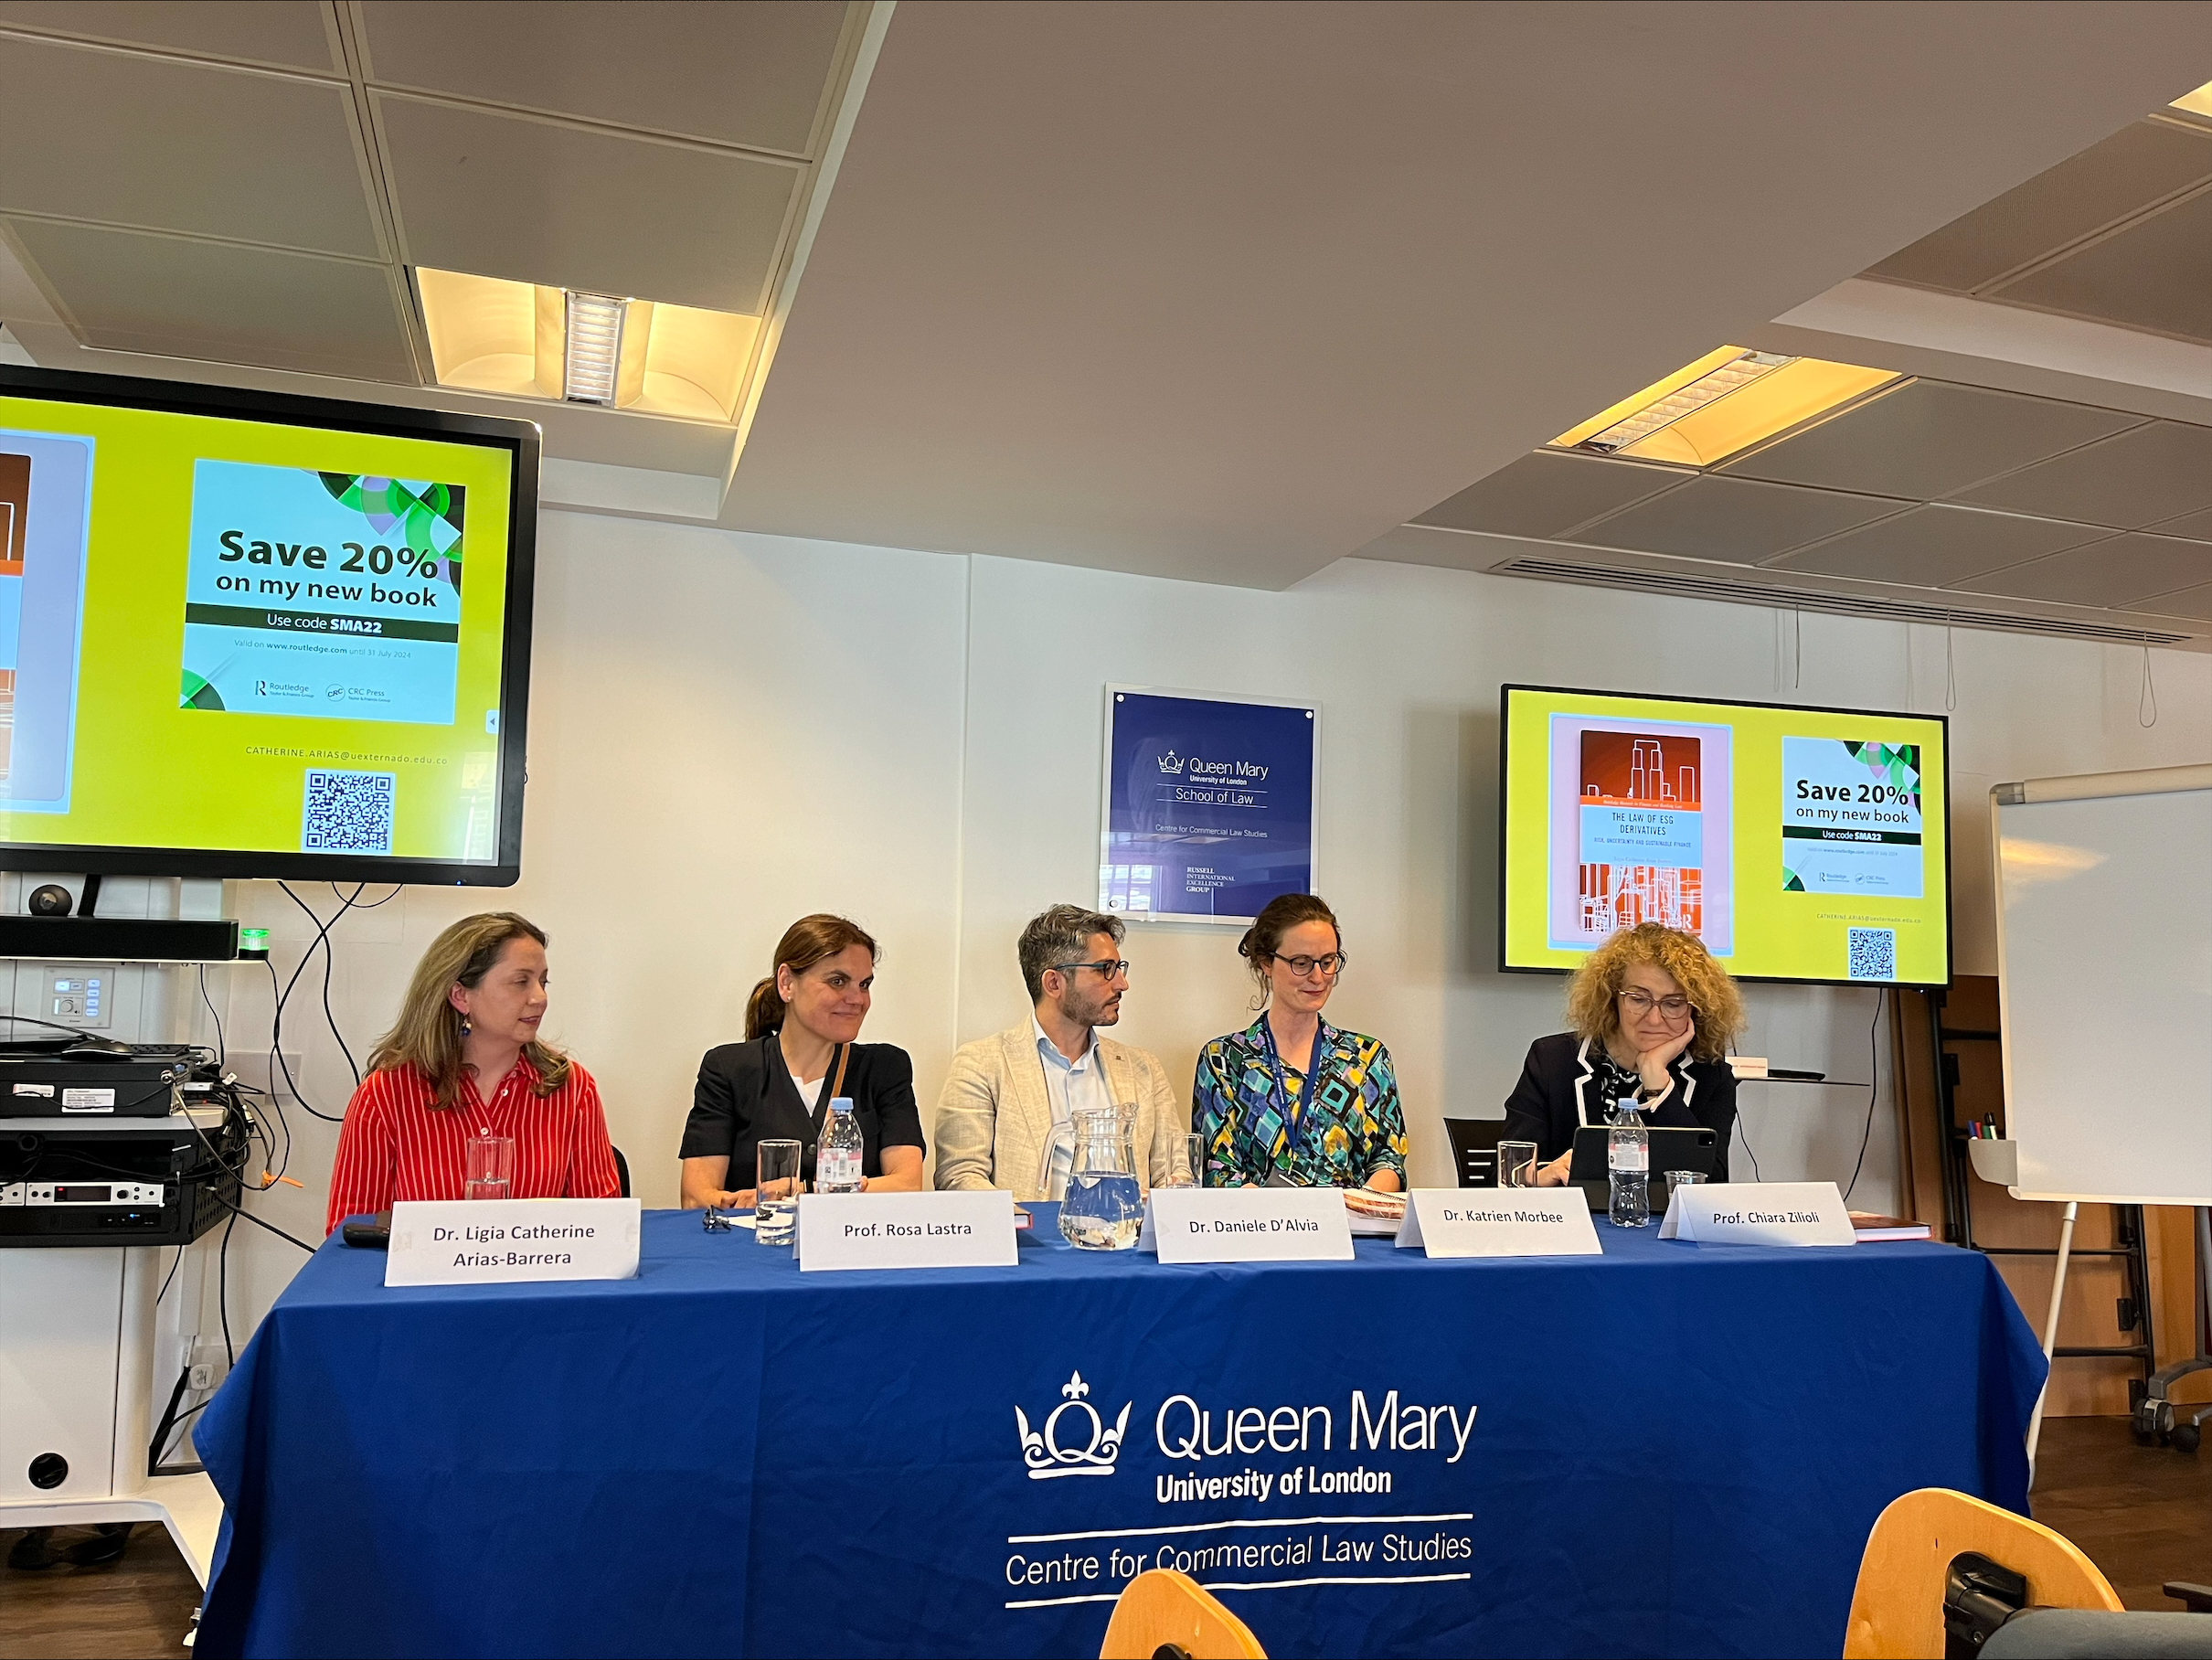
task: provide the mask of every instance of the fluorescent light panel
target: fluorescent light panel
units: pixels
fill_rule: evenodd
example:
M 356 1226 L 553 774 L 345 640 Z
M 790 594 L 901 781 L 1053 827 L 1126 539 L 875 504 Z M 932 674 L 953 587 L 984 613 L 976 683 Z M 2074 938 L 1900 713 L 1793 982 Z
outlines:
M 628 303 L 624 298 L 569 291 L 566 294 L 562 398 L 568 401 L 607 405 L 615 402 L 618 367 L 622 355 L 624 317 Z
M 734 418 L 761 329 L 756 317 L 418 267 L 413 271 L 430 339 L 435 379 L 442 386 L 526 399 L 588 402 L 631 411 L 725 424 Z
M 2212 118 L 2212 82 L 2208 82 L 2172 102 L 2170 107 L 2184 110 L 2195 114 Z
M 1903 378 L 1887 371 L 1724 346 L 1553 440 L 1550 447 L 1696 467 L 1711 466 L 1762 441 L 1882 389 L 1892 389 Z

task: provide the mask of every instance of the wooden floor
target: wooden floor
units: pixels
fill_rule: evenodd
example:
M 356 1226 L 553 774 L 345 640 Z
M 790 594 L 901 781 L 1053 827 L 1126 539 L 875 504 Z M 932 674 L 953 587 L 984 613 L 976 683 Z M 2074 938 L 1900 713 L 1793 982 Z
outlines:
M 2134 1443 L 2126 1418 L 2068 1418 L 2046 1420 L 2031 1508 L 2035 1517 L 2069 1538 L 2097 1563 L 2130 1609 L 2178 1611 L 2183 1605 L 2162 1595 L 2161 1586 L 2172 1579 L 2212 1584 L 2212 1447 L 2193 1455 Z
M 2212 1447 L 2195 1456 L 2134 1443 L 2124 1418 L 2068 1418 L 2046 1421 L 2034 1516 L 2072 1539 L 2101 1568 L 2131 1609 L 2178 1609 L 2160 1590 L 2167 1579 L 2212 1582 Z M 0 1660 L 91 1660 L 95 1658 L 183 1660 L 182 1640 L 199 1599 L 199 1587 L 159 1526 L 141 1525 L 122 1561 L 96 1570 L 58 1567 L 32 1574 L 0 1570 Z M 0 1531 L 0 1556 L 20 1536 Z M 83 1535 L 72 1530 L 58 1536 L 58 1543 Z

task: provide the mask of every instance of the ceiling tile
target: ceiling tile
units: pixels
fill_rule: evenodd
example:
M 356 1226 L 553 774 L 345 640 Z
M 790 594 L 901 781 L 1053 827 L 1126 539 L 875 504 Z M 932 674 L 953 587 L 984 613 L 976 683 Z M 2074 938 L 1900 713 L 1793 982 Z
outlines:
M 2154 120 L 2136 122 L 1953 221 L 1871 268 L 1868 274 L 1967 293 L 2212 174 L 2212 136 Z
M 354 129 L 352 96 L 343 84 L 15 37 L 0 37 L 0 210 L 132 225 L 370 258 L 383 253 L 371 213 Z
M 1547 537 L 1683 483 L 1692 474 L 1586 456 L 1536 451 L 1409 521 L 1425 526 L 1527 537 Z
M 11 219 L 6 228 L 29 262 L 61 298 L 80 338 L 90 346 L 408 384 L 418 383 L 392 275 L 385 266 L 146 233 L 33 219 Z
M 2143 422 L 2145 418 L 2083 405 L 1920 379 L 1718 469 L 1726 474 L 1924 500 L 1947 495 L 1989 478 Z
M 802 171 L 797 165 L 382 92 L 375 97 L 387 142 L 394 209 L 408 262 L 524 282 L 602 292 L 750 314 L 761 314 L 783 226 Z
M 1990 297 L 2212 344 L 2212 189 L 2200 193 L 1992 292 Z
M 2139 604 L 2137 610 L 2156 614 L 2212 622 L 2212 583 L 2155 597 Z
M 2148 423 L 1958 495 L 1959 501 L 2034 515 L 2136 529 L 2212 505 L 2212 428 L 2164 420 Z
M 2148 527 L 2159 534 L 2189 537 L 2201 540 L 2212 541 L 2212 507 L 2163 521 Z
M 1750 564 L 1849 527 L 1897 511 L 1909 504 L 1888 499 L 1728 478 L 1707 474 L 1659 496 L 1632 506 L 1577 533 L 1578 543 Z
M 90 39 L 188 52 L 247 62 L 343 73 L 327 22 L 326 7 L 314 0 L 197 0 L 183 5 L 173 0 L 0 0 L 0 26 L 16 26 Z
M 1873 580 L 1941 587 L 2105 537 L 2108 532 L 2093 527 L 1931 504 L 1845 533 L 1808 548 L 1802 548 L 1771 562 L 1771 568 Z
M 845 22 L 840 0 L 796 0 L 665 4 L 576 0 L 551 6 L 536 0 L 475 0 L 462 5 L 437 0 L 370 0 L 363 5 L 371 80 L 798 155 L 806 154 Z
M 2133 533 L 2117 537 L 2008 569 L 1987 573 L 1955 585 L 1960 589 L 2015 598 L 2104 607 L 2118 607 L 2212 580 L 2212 544 Z

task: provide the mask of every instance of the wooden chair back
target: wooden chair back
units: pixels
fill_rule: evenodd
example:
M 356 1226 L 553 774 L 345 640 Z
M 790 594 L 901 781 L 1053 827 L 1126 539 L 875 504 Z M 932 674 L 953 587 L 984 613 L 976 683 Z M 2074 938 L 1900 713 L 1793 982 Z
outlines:
M 1197 1660 L 1265 1660 L 1265 1651 L 1248 1627 L 1220 1601 L 1187 1576 L 1175 1570 L 1153 1570 L 1138 1574 L 1118 1597 L 1101 1652 L 1101 1660 L 1152 1660 L 1161 1647 L 1173 1644 Z
M 2121 1612 L 2124 1606 L 2102 1573 L 2077 1547 L 2053 1529 L 1963 1493 L 1933 1488 L 1912 1491 L 1893 1501 L 1877 1518 L 1864 1553 L 1847 1623 L 1844 1660 L 1938 1660 L 1946 1652 L 1942 1611 L 1949 1566 L 1961 1553 L 1976 1552 L 2026 1578 L 2029 1605 Z

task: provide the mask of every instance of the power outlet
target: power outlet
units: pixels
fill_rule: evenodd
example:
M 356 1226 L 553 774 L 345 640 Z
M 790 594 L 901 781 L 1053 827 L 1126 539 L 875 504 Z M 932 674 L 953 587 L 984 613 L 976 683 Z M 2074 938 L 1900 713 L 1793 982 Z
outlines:
M 192 1348 L 187 1372 L 188 1388 L 197 1392 L 209 1392 L 220 1386 L 229 1369 L 229 1360 L 221 1343 L 202 1340 L 195 1343 Z

